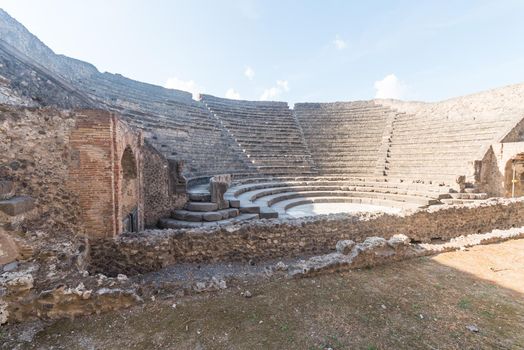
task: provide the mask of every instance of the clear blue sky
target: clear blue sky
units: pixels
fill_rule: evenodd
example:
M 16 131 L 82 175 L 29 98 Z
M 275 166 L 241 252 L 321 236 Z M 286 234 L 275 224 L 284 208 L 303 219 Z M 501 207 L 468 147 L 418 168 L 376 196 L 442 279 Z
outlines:
M 0 0 L 0 6 L 23 24 L 56 52 L 84 60 L 96 65 L 99 70 L 122 74 L 131 78 L 165 86 L 193 88 L 219 96 L 239 96 L 244 99 L 266 98 L 294 102 L 369 99 L 378 95 L 420 100 L 437 100 L 524 81 L 524 1 L 437 1 L 386 1 L 226 0 L 222 1 L 124 0 Z

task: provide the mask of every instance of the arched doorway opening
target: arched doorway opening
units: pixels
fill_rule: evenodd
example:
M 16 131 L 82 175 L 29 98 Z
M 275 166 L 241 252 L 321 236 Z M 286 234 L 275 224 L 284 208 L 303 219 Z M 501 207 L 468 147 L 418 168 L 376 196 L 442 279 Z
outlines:
M 504 181 L 506 197 L 517 197 L 524 196 L 524 153 L 519 153 L 507 162 L 505 168 L 505 181 Z
M 122 223 L 122 228 L 124 232 L 138 232 L 138 190 L 139 192 L 138 183 L 138 169 L 135 155 L 130 146 L 127 146 L 124 151 L 121 160 L 121 193 Z

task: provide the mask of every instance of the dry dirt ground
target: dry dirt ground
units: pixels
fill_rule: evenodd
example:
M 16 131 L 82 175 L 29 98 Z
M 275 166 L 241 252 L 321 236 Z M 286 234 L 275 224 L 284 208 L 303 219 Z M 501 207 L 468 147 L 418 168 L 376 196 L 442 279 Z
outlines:
M 218 293 L 182 298 L 151 301 L 129 310 L 74 320 L 63 320 L 46 326 L 34 336 L 32 343 L 22 343 L 17 346 L 22 349 L 330 349 L 524 349 L 524 240 L 514 240 L 503 243 L 477 247 L 464 251 L 443 254 L 430 258 L 420 258 L 375 268 L 330 274 L 298 280 L 278 281 L 247 287 L 252 294 L 251 298 L 241 297 L 241 290 L 234 288 Z

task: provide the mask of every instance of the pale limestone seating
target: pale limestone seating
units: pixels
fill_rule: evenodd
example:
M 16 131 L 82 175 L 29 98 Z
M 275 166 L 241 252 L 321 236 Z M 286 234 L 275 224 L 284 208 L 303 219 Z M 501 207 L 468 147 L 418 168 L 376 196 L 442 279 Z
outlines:
M 218 98 L 203 94 L 202 101 L 225 128 L 238 145 L 242 152 L 259 173 L 268 175 L 305 174 L 316 174 L 316 168 L 305 144 L 300 128 L 287 104 L 282 102 L 238 101 Z
M 360 175 L 373 174 L 380 159 L 380 149 L 385 131 L 387 118 L 391 115 L 392 111 L 388 108 L 377 106 L 370 102 L 350 102 L 348 103 L 301 103 L 295 105 L 295 115 L 302 128 L 305 139 L 320 174 L 335 174 Z
M 407 208 L 406 207 L 412 208 L 426 206 L 439 203 L 438 201 L 433 199 L 427 199 L 420 197 L 377 192 L 366 192 L 348 191 L 328 190 L 322 191 L 320 190 L 316 191 L 312 190 L 302 191 L 295 191 L 291 188 L 286 193 L 284 188 L 281 193 L 271 194 L 255 200 L 253 204 L 260 207 L 262 212 L 268 212 L 272 209 L 280 215 L 283 212 L 279 210 L 278 205 L 281 201 L 298 198 L 325 197 L 344 197 L 348 198 L 352 197 L 359 198 L 365 198 L 379 200 L 387 200 L 394 204 L 393 207 Z
M 388 193 L 416 197 L 421 197 L 433 199 L 433 195 L 431 193 L 405 189 L 401 188 L 390 188 L 368 187 L 351 186 L 341 185 L 325 185 L 305 186 L 300 186 L 278 187 L 273 187 L 250 191 L 248 198 L 249 201 L 253 202 L 261 198 L 277 194 L 288 192 L 324 191 L 342 191 L 367 192 Z M 241 199 L 241 196 L 237 197 Z
M 385 166 L 385 174 L 389 177 L 417 178 L 421 180 L 446 183 L 453 186 L 457 176 L 471 174 L 473 162 L 481 157 L 480 153 L 492 143 L 497 141 L 507 129 L 512 119 L 504 115 L 472 115 L 447 117 L 439 115 L 414 115 L 399 113 L 393 122 L 391 134 L 388 140 L 389 144 Z M 457 201 L 456 197 L 444 201 L 449 202 Z
M 97 100 L 103 100 L 105 106 L 109 109 L 119 113 L 132 125 L 145 131 L 144 135 L 154 147 L 158 149 L 167 156 L 172 156 L 185 161 L 186 165 L 184 172 L 185 176 L 229 172 L 251 174 L 256 174 L 256 169 L 250 165 L 245 156 L 223 128 L 209 112 L 203 104 L 192 99 L 190 94 L 174 90 L 170 90 L 135 82 L 117 75 L 105 74 L 94 81 L 79 82 L 85 84 Z
M 233 218 L 212 222 L 195 222 L 185 221 L 168 218 L 164 218 L 159 220 L 159 226 L 166 229 L 171 228 L 171 229 L 186 228 L 210 228 L 214 227 L 232 225 L 246 221 L 258 219 L 259 215 L 257 214 L 243 213 Z
M 278 202 L 294 198 L 323 197 L 350 197 L 374 199 L 376 201 L 383 200 L 395 203 L 397 208 L 412 208 L 440 204 L 440 199 L 451 198 L 449 193 L 454 190 L 449 187 L 409 182 L 401 182 L 401 180 L 394 180 L 390 182 L 384 178 L 350 178 L 346 176 L 336 177 L 330 176 L 328 177 L 311 177 L 253 178 L 236 180 L 232 187 L 226 192 L 225 197 L 230 203 L 232 207 L 237 207 L 241 211 L 258 212 L 261 217 L 274 217 L 283 213 L 275 206 Z

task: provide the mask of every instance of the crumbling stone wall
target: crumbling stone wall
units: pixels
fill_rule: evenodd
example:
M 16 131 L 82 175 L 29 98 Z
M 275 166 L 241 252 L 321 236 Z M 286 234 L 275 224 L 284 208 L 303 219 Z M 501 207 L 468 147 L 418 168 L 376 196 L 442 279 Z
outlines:
M 153 147 L 149 143 L 145 142 L 143 149 L 143 167 L 144 189 L 144 218 L 145 226 L 149 228 L 153 228 L 157 226 L 157 222 L 161 218 L 169 217 L 174 209 L 181 209 L 187 200 L 186 193 L 177 193 L 175 185 L 170 172 L 170 168 L 168 160 L 159 152 Z
M 494 229 L 505 229 L 524 225 L 524 198 L 522 199 L 499 199 L 461 206 L 446 206 L 424 209 L 404 215 L 391 215 L 385 214 L 353 216 L 340 215 L 320 216 L 305 219 L 285 220 L 267 220 L 235 226 L 206 230 L 153 230 L 131 235 L 123 235 L 114 240 L 97 240 L 91 242 L 91 272 L 101 272 L 111 275 L 119 273 L 133 274 L 153 271 L 170 264 L 186 262 L 240 261 L 320 254 L 332 251 L 338 241 L 350 239 L 356 242 L 361 242 L 367 237 L 375 236 L 389 238 L 397 234 L 403 234 L 413 241 L 429 242 L 433 239 L 448 239 L 468 234 L 489 232 Z
M 122 231 L 122 220 L 127 215 L 130 208 L 138 207 L 139 227 L 143 227 L 142 215 L 143 189 L 141 173 L 142 165 L 141 150 L 143 141 L 141 135 L 119 120 L 117 116 L 108 112 L 94 110 L 74 111 L 60 111 L 52 108 L 36 109 L 9 107 L 0 105 L 0 179 L 13 181 L 15 187 L 14 192 L 20 196 L 26 195 L 35 198 L 36 213 L 19 224 L 17 229 L 24 231 L 32 229 L 74 232 L 78 234 L 114 236 Z M 122 156 L 126 148 L 130 149 L 136 166 L 136 178 L 127 183 L 123 182 Z
M 75 113 L 48 108 L 42 109 L 29 109 L 0 106 L 0 179 L 12 180 L 15 186 L 15 194 L 20 195 L 27 195 L 34 198 L 37 212 L 32 219 L 24 222 L 19 229 L 24 230 L 35 228 L 42 230 L 51 228 L 56 232 L 65 231 L 79 231 L 80 206 L 75 193 L 64 185 L 69 177 L 68 168 L 74 159 L 69 142 L 70 133 L 75 126 Z
M 507 169 L 508 163 L 509 162 L 518 155 L 524 153 L 524 142 L 507 142 L 505 143 L 497 143 L 492 145 L 482 160 L 481 165 L 479 183 L 478 181 L 479 190 L 486 193 L 490 196 L 497 197 L 511 197 L 511 183 L 512 176 L 511 169 Z

